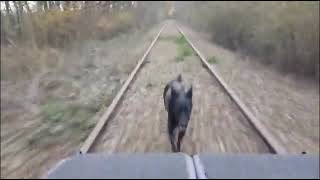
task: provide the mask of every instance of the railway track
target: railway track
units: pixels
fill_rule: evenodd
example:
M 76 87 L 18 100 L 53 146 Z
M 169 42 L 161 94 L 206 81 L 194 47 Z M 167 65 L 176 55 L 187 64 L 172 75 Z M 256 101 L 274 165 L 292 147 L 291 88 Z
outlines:
M 189 154 L 193 154 L 206 152 L 217 153 L 270 153 L 283 154 L 287 152 L 277 141 L 275 137 L 270 133 L 248 109 L 215 71 L 211 67 L 207 60 L 178 26 L 172 22 L 164 25 L 154 39 L 151 44 L 114 99 L 80 149 L 80 153 L 99 152 L 169 152 L 171 151 L 167 134 L 167 117 L 164 107 L 162 97 L 163 88 L 168 81 L 176 77 L 177 74 L 181 73 L 185 79 L 193 84 L 194 90 L 194 106 L 186 135 L 182 143 L 182 151 Z M 183 61 L 177 61 L 178 49 L 178 45 L 172 39 L 182 35 L 195 52 L 192 56 L 183 57 Z

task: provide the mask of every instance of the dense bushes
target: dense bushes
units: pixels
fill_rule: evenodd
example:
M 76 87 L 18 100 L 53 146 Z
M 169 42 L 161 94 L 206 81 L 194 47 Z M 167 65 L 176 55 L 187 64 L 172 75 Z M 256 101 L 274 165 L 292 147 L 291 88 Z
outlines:
M 24 20 L 22 25 L 23 29 L 22 37 L 13 36 L 15 41 L 18 41 L 23 44 L 33 41 L 39 47 L 47 46 L 58 47 L 62 48 L 63 47 L 78 39 L 97 38 L 101 37 L 99 33 L 111 34 L 119 29 L 119 26 L 123 26 L 125 24 L 116 24 L 114 23 L 120 14 L 109 16 L 95 12 L 96 14 L 85 12 L 87 10 L 66 10 L 62 11 L 58 10 L 50 10 L 46 11 L 36 12 L 28 16 L 23 16 Z M 13 28 L 7 27 L 6 32 L 12 32 L 15 30 Z M 126 18 L 121 22 L 126 24 Z M 97 19 L 93 20 L 93 15 Z
M 31 80 L 36 74 L 40 73 L 43 67 L 55 68 L 60 59 L 58 58 L 60 53 L 72 49 L 88 46 L 81 46 L 89 41 L 96 42 L 100 40 L 105 41 L 119 34 L 138 29 L 143 30 L 149 29 L 150 27 L 165 17 L 162 14 L 166 13 L 161 9 L 163 2 L 139 2 L 134 5 L 129 1 L 122 1 L 122 5 L 115 1 L 99 1 L 89 2 L 73 1 L 72 5 L 80 5 L 74 8 L 58 8 L 54 6 L 44 9 L 42 5 L 38 8 L 28 1 L 31 9 L 23 7 L 22 14 L 19 14 L 21 18 L 18 22 L 17 15 L 13 9 L 13 1 L 10 1 L 11 8 L 7 11 L 1 9 L 1 80 L 15 81 L 26 80 Z M 59 7 L 64 7 L 71 1 L 62 1 L 65 3 Z M 110 3 L 118 6 L 113 8 L 108 8 Z M 88 50 L 78 50 L 86 55 Z M 60 3 L 61 1 L 54 1 Z
M 179 8 L 177 11 L 179 13 L 178 18 L 201 28 L 211 33 L 214 41 L 221 45 L 233 50 L 237 50 L 255 57 L 264 63 L 273 65 L 284 72 L 294 72 L 300 74 L 309 75 L 319 78 L 319 2 L 193 2 L 192 5 L 179 6 L 184 10 L 179 12 Z
M 38 47 L 49 46 L 51 47 L 62 48 L 78 40 L 95 39 L 105 40 L 119 33 L 122 33 L 135 28 L 147 27 L 158 22 L 161 17 L 161 7 L 163 3 L 159 2 L 138 2 L 138 5 L 133 6 L 130 1 L 120 3 L 110 1 L 104 2 L 97 1 L 87 8 L 83 7 L 58 9 L 60 8 L 55 8 L 45 9 L 47 10 L 39 9 L 32 11 L 22 11 L 21 22 L 15 21 L 17 15 L 12 12 L 1 12 L 1 45 L 8 44 L 8 40 L 24 46 L 27 44 Z M 109 4 L 113 2 L 114 8 L 110 8 Z M 18 34 L 17 27 L 23 32 Z M 120 9 L 121 3 L 123 4 Z M 82 2 L 76 2 L 79 4 Z
M 79 15 L 79 11 L 73 11 L 67 10 L 65 11 L 51 10 L 47 12 L 36 13 L 34 17 L 35 21 L 35 25 L 34 29 L 36 33 L 36 40 L 39 45 L 44 45 L 48 44 L 55 47 L 60 47 L 70 42 L 75 39 L 77 31 L 75 24 L 77 22 Z

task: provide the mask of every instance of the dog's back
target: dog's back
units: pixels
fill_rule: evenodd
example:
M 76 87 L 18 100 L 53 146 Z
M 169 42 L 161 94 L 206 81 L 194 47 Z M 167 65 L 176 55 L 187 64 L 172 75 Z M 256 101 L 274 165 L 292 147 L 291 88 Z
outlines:
M 164 91 L 163 96 L 165 107 L 165 108 L 168 112 L 169 107 L 169 103 L 171 98 L 171 89 L 174 89 L 176 93 L 177 92 L 185 92 L 187 89 L 187 85 L 182 80 L 181 74 L 179 74 L 177 78 L 169 82 L 165 87 Z

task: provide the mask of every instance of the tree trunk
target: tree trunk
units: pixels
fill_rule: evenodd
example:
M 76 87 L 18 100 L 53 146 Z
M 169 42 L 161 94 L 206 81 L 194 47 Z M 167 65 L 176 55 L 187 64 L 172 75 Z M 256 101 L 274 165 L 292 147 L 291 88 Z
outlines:
M 48 2 L 46 1 L 42 1 L 43 3 L 44 10 L 47 11 L 48 9 Z
M 37 1 L 36 3 L 37 7 L 37 11 L 43 11 L 43 5 L 44 1 Z
M 87 9 L 90 5 L 90 1 L 84 1 L 84 8 Z
M 103 9 L 103 12 L 109 13 L 110 11 L 110 4 L 113 2 L 111 1 L 105 1 L 103 2 L 102 2 L 98 5 L 100 6 L 98 7 Z
M 13 17 L 9 2 L 10 1 L 5 1 L 6 13 L 7 17 L 8 16 L 10 23 L 11 27 L 15 26 L 14 25 L 14 17 Z
M 33 48 L 36 49 L 38 47 L 37 44 L 37 43 L 35 39 L 35 31 L 34 29 L 36 26 L 34 21 L 32 12 L 29 6 L 27 1 L 23 1 L 25 6 L 27 10 L 28 16 L 31 22 L 30 30 L 31 34 L 31 38 L 30 36 L 31 39 Z
M 76 10 L 78 7 L 78 1 L 73 1 L 69 2 L 71 3 L 72 10 Z
M 59 10 L 61 10 L 60 5 L 60 1 L 55 1 L 55 7 Z
M 32 13 L 27 1 L 23 1 L 25 6 L 28 13 L 31 14 Z
M 16 1 L 13 1 L 14 6 L 16 11 L 16 29 L 15 27 L 18 37 L 20 38 L 22 33 L 21 22 L 21 18 L 20 11 L 18 5 Z
M 20 21 L 22 24 L 23 12 L 23 6 L 24 6 L 22 1 L 17 1 L 18 3 L 18 9 L 20 17 Z
M 23 34 L 22 30 L 23 32 L 23 21 L 24 23 L 23 18 L 24 18 L 23 15 L 23 2 L 21 1 L 17 1 L 18 3 L 18 8 L 20 19 L 20 24 L 19 29 L 20 27 L 19 31 L 21 38 Z
M 6 13 L 9 17 L 10 13 L 10 8 L 9 1 L 4 1 L 5 3 L 6 10 L 5 8 L 6 12 Z
M 70 1 L 64 1 L 63 5 L 63 9 L 64 11 L 69 9 L 70 7 Z
M 48 1 L 48 9 L 54 9 L 55 8 L 54 1 Z

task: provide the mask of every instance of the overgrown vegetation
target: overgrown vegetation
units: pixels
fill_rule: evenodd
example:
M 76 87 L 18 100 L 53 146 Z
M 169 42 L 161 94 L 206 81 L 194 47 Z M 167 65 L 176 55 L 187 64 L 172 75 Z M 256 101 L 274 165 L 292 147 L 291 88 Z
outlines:
M 124 32 L 137 28 L 146 28 L 157 22 L 164 17 L 164 13 L 160 12 L 164 7 L 164 3 L 158 2 L 117 1 L 41 1 L 37 2 L 31 1 L 5 1 L 0 4 L 5 9 L 1 13 L 1 45 L 9 45 L 7 44 L 15 45 L 20 44 L 41 48 L 47 46 L 60 48 L 74 43 L 79 40 L 94 39 L 104 40 Z
M 118 2 L 114 1 L 28 1 L 1 1 L 1 80 L 31 79 L 34 74 L 38 73 L 41 68 L 42 64 L 51 63 L 52 59 L 58 59 L 56 54 L 62 54 L 61 51 L 67 51 L 89 41 L 105 41 L 123 33 L 139 31 L 143 31 L 147 29 L 164 18 L 164 10 L 165 6 L 163 2 L 148 2 L 126 1 Z M 58 52 L 52 55 L 51 51 Z
M 184 57 L 191 56 L 193 54 L 193 50 L 189 45 L 184 36 L 181 35 L 174 40 L 174 41 L 178 46 L 178 54 L 176 58 L 176 61 L 179 62 L 184 60 L 186 58 Z
M 193 50 L 188 43 L 184 36 L 180 35 L 181 36 L 162 36 L 158 39 L 161 41 L 167 41 L 174 42 L 177 46 L 178 56 L 174 59 L 178 62 L 184 61 L 185 57 L 193 55 Z
M 209 58 L 208 61 L 210 64 L 217 64 L 219 62 L 217 58 L 214 56 L 213 56 Z
M 61 143 L 70 139 L 68 138 L 73 138 L 73 141 L 83 141 L 86 137 L 87 133 L 92 129 L 95 124 L 95 121 L 87 121 L 99 110 L 93 108 L 90 106 L 86 106 L 75 104 L 67 104 L 62 101 L 49 101 L 41 107 L 41 116 L 45 126 L 31 136 L 28 141 L 29 145 L 33 146 L 36 145 L 47 146 L 51 144 L 57 143 L 57 139 Z M 48 138 L 53 136 L 57 138 Z
M 273 2 L 198 2 L 176 2 L 176 18 L 191 25 L 195 28 L 211 33 L 213 40 L 217 43 L 232 50 L 235 50 L 245 54 L 253 56 L 260 60 L 262 63 L 271 64 L 283 72 L 295 72 L 293 73 L 319 78 L 319 2 L 289 2 L 285 1 Z

